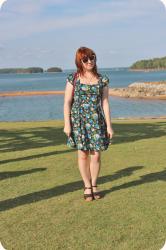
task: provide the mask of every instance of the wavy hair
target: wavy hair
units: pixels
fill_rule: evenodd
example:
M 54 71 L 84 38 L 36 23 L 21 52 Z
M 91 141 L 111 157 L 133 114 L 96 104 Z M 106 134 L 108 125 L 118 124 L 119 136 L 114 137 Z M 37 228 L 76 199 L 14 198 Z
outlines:
M 84 72 L 82 63 L 81 61 L 84 56 L 88 56 L 89 57 L 93 55 L 95 55 L 96 61 L 95 59 L 95 64 L 92 70 L 93 74 L 97 77 L 101 76 L 100 75 L 97 70 L 97 67 L 96 62 L 97 58 L 95 53 L 92 49 L 85 47 L 80 47 L 76 52 L 75 58 L 75 62 L 77 69 L 77 73 L 80 73 L 78 74 L 83 75 Z

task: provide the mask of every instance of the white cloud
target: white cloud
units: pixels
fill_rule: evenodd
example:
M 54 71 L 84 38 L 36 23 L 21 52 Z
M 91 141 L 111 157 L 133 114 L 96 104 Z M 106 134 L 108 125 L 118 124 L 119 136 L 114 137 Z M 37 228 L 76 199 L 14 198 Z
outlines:
M 134 55 L 138 54 L 141 58 L 143 52 L 141 49 L 146 47 L 147 55 L 151 49 L 155 54 L 154 44 L 159 44 L 162 46 L 156 46 L 161 50 L 164 39 L 160 39 L 165 33 L 164 21 L 165 16 L 161 10 L 162 9 L 159 0 L 148 0 L 144 1 L 132 0 L 106 0 L 100 1 L 96 0 L 92 1 L 84 0 L 85 2 L 74 0 L 8 0 L 4 9 L 0 13 L 0 52 L 3 56 L 0 63 L 3 64 L 8 62 L 21 63 L 37 62 L 50 63 L 50 60 L 66 65 L 71 64 L 71 55 L 80 43 L 90 47 L 94 45 L 94 48 L 103 60 L 102 65 L 105 63 L 105 58 L 109 63 L 111 57 L 118 66 L 117 60 L 121 61 L 123 57 L 124 60 L 135 60 Z M 155 21 L 153 16 L 159 16 Z M 148 43 L 153 44 L 150 49 Z M 157 33 L 153 40 L 154 32 Z M 70 39 L 66 39 L 68 34 Z M 61 57 L 64 53 L 64 58 Z M 6 57 L 6 62 L 4 60 Z
M 7 0 L 0 0 L 0 11 L 2 7 Z
M 46 2 L 45 0 L 41 0 L 35 1 L 29 0 L 27 1 L 15 1 L 16 4 L 12 3 L 10 7 L 11 14 L 4 12 L 1 17 L 1 21 L 0 32 L 2 35 L 1 39 L 6 40 L 14 38 L 25 37 L 35 33 L 41 32 L 45 32 L 58 29 L 84 27 L 93 27 L 97 25 L 112 24 L 112 22 L 122 20 L 135 19 L 136 17 L 146 15 L 147 9 L 142 9 L 141 5 L 135 0 L 124 1 L 100 2 L 95 5 L 89 7 L 87 12 L 86 8 L 80 15 L 63 15 L 60 17 L 55 16 L 53 17 L 45 16 L 40 14 L 46 6 L 51 5 L 63 5 L 67 4 L 70 0 L 49 0 Z M 78 9 L 79 6 L 76 5 Z
M 166 0 L 160 0 L 161 2 L 164 6 L 166 9 Z

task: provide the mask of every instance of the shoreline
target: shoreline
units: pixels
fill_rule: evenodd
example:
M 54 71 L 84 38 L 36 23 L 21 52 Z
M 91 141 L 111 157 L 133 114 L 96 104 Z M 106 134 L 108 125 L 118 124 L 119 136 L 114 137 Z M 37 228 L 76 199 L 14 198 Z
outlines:
M 111 96 L 127 99 L 128 99 L 143 100 L 141 99 L 146 100 L 161 100 L 165 101 L 166 99 L 166 95 L 158 96 L 129 96 L 121 95 L 121 93 L 118 93 L 118 91 L 111 89 L 109 89 L 109 95 Z
M 64 92 L 66 91 L 15 91 L 11 92 L 0 92 L 0 97 L 11 97 L 22 96 L 26 96 L 47 95 L 64 95 Z M 119 94 L 117 92 L 114 88 L 109 88 L 109 96 L 113 96 L 127 99 L 125 98 L 140 99 L 138 100 L 142 99 L 161 100 L 166 100 L 166 95 L 156 96 L 140 96 L 134 97 L 130 96 L 122 96 Z
M 143 122 L 148 121 L 155 121 L 153 120 L 157 121 L 159 120 L 160 121 L 164 121 L 165 123 L 166 117 L 166 116 L 156 116 L 158 117 L 150 116 L 141 116 L 139 117 L 125 117 L 111 118 L 112 122 L 112 123 L 118 121 L 145 121 Z M 53 123 L 58 122 L 56 123 L 60 122 L 64 122 L 64 120 L 60 119 L 54 120 L 56 119 L 51 120 L 47 119 L 49 120 L 30 120 L 24 121 L 26 120 L 12 121 L 0 121 L 0 125 L 7 123 L 12 123 L 10 124 L 15 123 L 45 123 L 49 122 Z
M 151 120 L 166 120 L 166 116 L 132 116 L 134 117 L 128 116 L 130 117 L 112 117 L 111 120 L 114 121 L 118 120 L 121 121 L 126 121 L 124 120 L 129 121 L 127 120 L 132 121 Z M 27 120 L 10 121 L 0 121 L 0 124 L 5 123 L 18 123 L 16 122 L 22 123 L 26 123 L 37 122 L 35 123 L 42 122 L 62 122 L 65 120 L 61 119 L 55 119 L 49 120 L 50 119 L 46 120 L 34 120 L 28 121 L 30 120 L 25 121 Z
M 141 68 L 143 69 L 135 69 L 129 68 L 128 71 L 142 72 L 155 72 L 162 71 L 166 71 L 166 68 L 162 68 L 158 69 L 159 68 L 154 69 L 150 68 L 145 69 Z
M 63 95 L 64 93 L 64 91 L 16 91 L 16 92 L 14 91 L 12 92 L 0 92 L 0 97 L 21 96 L 28 96 L 43 95 Z
M 122 87 L 109 89 L 109 93 L 112 95 L 113 95 L 126 98 L 147 99 L 151 99 L 152 100 L 157 99 L 162 100 L 166 100 L 166 81 L 157 81 L 153 82 L 147 81 L 149 82 L 135 82 L 131 84 L 130 84 L 126 87 Z

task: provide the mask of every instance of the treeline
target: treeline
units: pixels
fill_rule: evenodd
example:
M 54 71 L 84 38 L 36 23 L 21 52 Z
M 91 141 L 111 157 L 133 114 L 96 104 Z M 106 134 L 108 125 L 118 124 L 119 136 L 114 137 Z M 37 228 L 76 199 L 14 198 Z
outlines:
M 146 60 L 141 60 L 134 63 L 130 68 L 131 69 L 157 69 L 157 70 L 162 69 L 166 69 L 166 57 L 161 57 L 163 58 L 157 58 Z
M 44 71 L 44 69 L 39 67 L 31 67 L 27 68 L 6 68 L 0 69 L 0 74 L 5 73 L 5 74 L 12 73 L 36 73 L 51 72 L 62 72 L 62 69 L 58 67 L 54 67 L 48 68 L 48 69 Z

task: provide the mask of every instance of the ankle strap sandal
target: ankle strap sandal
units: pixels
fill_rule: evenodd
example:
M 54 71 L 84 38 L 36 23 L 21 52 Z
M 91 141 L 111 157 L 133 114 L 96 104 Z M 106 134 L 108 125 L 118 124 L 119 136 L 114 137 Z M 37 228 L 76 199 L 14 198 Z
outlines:
M 100 199 L 101 197 L 101 192 L 100 191 L 94 192 L 92 188 L 92 191 L 94 199 Z M 99 185 L 92 185 L 92 187 L 97 187 Z
M 84 199 L 88 201 L 94 200 L 93 199 L 93 195 L 92 191 L 90 194 L 84 194 Z M 93 190 L 92 189 L 92 187 L 84 187 L 84 190 L 89 189 Z M 90 198 L 88 197 L 92 198 L 92 200 L 91 198 L 90 200 L 86 198 Z

